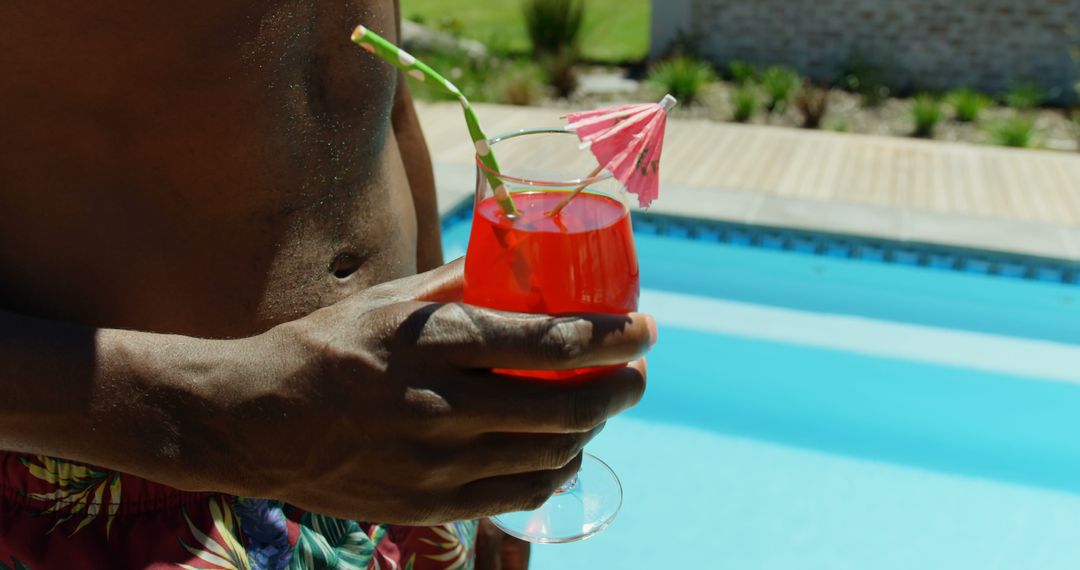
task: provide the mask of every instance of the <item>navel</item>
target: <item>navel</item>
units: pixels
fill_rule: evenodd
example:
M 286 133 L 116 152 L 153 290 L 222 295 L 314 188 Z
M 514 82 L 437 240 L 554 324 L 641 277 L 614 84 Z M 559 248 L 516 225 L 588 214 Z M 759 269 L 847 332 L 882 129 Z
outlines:
M 358 271 L 361 265 L 361 260 L 359 256 L 351 252 L 342 252 L 335 256 L 328 265 L 328 272 L 338 279 L 346 279 Z

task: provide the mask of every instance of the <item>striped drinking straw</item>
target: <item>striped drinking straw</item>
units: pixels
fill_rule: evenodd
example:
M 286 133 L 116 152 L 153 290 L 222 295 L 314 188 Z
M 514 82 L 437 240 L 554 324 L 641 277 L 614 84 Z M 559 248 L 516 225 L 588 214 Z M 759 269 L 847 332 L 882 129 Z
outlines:
M 488 138 L 481 128 L 479 121 L 471 105 L 467 99 L 454 84 L 404 50 L 371 31 L 362 25 L 358 25 L 351 37 L 352 41 L 367 51 L 392 64 L 417 80 L 434 83 L 457 98 L 463 109 L 469 133 L 474 143 L 477 155 L 489 171 L 485 173 L 496 199 L 504 214 L 509 217 L 516 217 L 518 212 L 504 184 L 495 173 L 501 172 L 496 159 L 487 143 Z

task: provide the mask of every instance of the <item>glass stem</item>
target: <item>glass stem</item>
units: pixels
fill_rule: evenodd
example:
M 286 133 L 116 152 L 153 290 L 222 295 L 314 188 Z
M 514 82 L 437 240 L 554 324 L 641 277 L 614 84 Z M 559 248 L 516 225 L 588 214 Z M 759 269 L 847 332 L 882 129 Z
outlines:
M 555 495 L 559 495 L 570 491 L 574 489 L 578 482 L 578 475 L 576 474 L 564 483 L 558 488 L 554 492 Z

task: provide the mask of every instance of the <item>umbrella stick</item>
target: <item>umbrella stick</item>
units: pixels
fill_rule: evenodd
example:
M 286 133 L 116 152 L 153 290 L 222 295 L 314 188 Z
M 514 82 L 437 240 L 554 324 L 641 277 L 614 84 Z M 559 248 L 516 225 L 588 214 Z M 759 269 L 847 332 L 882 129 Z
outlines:
M 545 216 L 552 217 L 557 215 L 568 205 L 570 201 L 584 190 L 588 184 L 583 184 L 575 189 L 550 211 L 546 212 Z M 595 168 L 585 179 L 590 179 L 598 175 L 603 170 L 603 166 L 601 165 Z

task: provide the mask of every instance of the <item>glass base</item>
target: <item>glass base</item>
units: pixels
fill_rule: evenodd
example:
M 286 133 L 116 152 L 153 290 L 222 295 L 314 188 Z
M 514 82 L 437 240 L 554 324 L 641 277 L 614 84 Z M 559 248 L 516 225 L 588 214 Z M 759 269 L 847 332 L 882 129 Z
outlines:
M 494 524 L 509 535 L 534 543 L 564 543 L 586 539 L 607 528 L 611 523 L 620 509 L 622 501 L 622 490 L 621 485 L 613 470 L 606 464 L 591 454 L 584 453 L 581 467 L 576 478 L 550 497 L 539 509 L 501 514 L 490 518 Z

